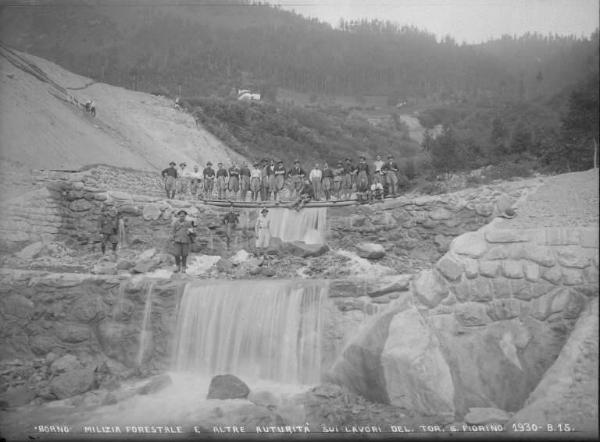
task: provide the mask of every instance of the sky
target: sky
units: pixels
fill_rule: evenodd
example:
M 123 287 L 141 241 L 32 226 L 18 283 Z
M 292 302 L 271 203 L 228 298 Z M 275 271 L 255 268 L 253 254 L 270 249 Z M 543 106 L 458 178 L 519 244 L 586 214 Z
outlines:
M 337 26 L 341 18 L 349 19 L 374 18 L 393 21 L 401 25 L 411 25 L 434 34 L 439 38 L 450 35 L 458 42 L 477 43 L 506 34 L 519 36 L 527 32 L 537 32 L 543 34 L 555 33 L 561 35 L 589 36 L 599 25 L 599 8 L 600 0 L 272 0 L 272 4 L 279 4 L 285 9 L 293 10 L 302 15 L 313 17 Z

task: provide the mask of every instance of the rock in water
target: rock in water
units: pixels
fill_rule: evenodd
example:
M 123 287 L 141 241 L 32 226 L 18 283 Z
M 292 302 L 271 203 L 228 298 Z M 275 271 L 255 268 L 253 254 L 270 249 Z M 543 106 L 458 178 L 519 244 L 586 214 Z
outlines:
M 49 387 L 54 396 L 59 399 L 63 399 L 86 392 L 94 388 L 95 379 L 93 370 L 84 368 L 80 369 L 72 370 L 56 377 L 50 382 Z
M 36 257 L 40 253 L 43 248 L 43 242 L 35 242 L 35 243 L 28 245 L 15 255 L 21 260 L 28 261 Z
M 234 375 L 227 374 L 225 375 L 218 375 L 212 378 L 209 388 L 207 399 L 243 399 L 247 398 L 250 392 L 249 387 L 244 382 Z
M 385 250 L 383 246 L 379 244 L 362 242 L 356 245 L 358 255 L 363 258 L 370 259 L 378 259 L 382 258 L 385 254 Z
M 165 374 L 154 377 L 148 383 L 139 388 L 137 391 L 138 394 L 143 395 L 152 394 L 160 391 L 172 384 L 172 381 L 169 375 Z

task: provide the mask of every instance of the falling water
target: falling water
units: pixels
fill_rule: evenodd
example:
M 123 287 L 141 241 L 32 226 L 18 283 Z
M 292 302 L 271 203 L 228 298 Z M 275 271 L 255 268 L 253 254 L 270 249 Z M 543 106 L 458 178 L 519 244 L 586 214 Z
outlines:
M 121 284 L 119 285 L 117 297 L 113 310 L 112 319 L 115 320 L 123 311 L 124 302 L 125 296 L 125 286 L 126 286 L 125 282 L 121 282 Z
M 327 208 L 305 208 L 299 211 L 281 208 L 275 208 L 270 210 L 269 214 L 271 235 L 287 242 L 296 241 L 303 241 L 308 244 L 323 244 L 325 240 Z
M 320 281 L 234 281 L 212 281 L 207 284 L 188 283 L 183 294 L 178 311 L 174 364 L 177 370 L 192 371 L 207 375 L 230 373 L 246 378 L 261 379 L 300 384 L 311 384 L 319 381 L 321 372 L 321 332 L 323 303 L 328 289 L 327 283 Z
M 137 364 L 139 367 L 142 363 L 145 351 L 148 344 L 148 340 L 152 333 L 150 321 L 151 314 L 152 300 L 152 294 L 155 283 L 154 281 L 151 281 L 148 286 L 144 311 L 141 330 L 140 333 L 139 346 L 137 358 Z

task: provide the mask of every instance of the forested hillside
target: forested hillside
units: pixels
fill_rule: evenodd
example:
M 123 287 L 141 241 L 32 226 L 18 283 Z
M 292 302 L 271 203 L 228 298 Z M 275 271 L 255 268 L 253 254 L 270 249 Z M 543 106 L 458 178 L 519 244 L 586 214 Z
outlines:
M 40 2 L 35 6 L 4 6 L 1 15 L 2 40 L 9 45 L 52 60 L 75 72 L 106 82 L 148 92 L 157 91 L 177 95 L 180 85 L 184 96 L 210 95 L 227 96 L 233 88 L 251 86 L 259 89 L 268 97 L 274 98 L 277 86 L 316 94 L 341 94 L 355 96 L 376 95 L 389 97 L 391 105 L 399 100 L 444 99 L 470 99 L 486 97 L 534 98 L 541 95 L 550 95 L 582 79 L 598 59 L 590 40 L 567 37 L 531 35 L 504 38 L 479 45 L 459 45 L 450 37 L 438 42 L 433 34 L 381 21 L 341 22 L 339 29 L 269 5 L 251 4 L 243 0 L 183 2 L 123 2 L 54 0 Z

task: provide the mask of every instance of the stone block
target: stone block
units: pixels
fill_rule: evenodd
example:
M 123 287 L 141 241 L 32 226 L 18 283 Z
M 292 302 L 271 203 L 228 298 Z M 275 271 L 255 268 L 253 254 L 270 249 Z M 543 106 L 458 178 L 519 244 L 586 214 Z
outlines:
M 566 288 L 560 288 L 553 293 L 552 301 L 550 305 L 550 313 L 554 313 L 561 312 L 565 309 L 570 300 L 571 294 L 570 290 Z
M 500 267 L 500 261 L 487 261 L 483 260 L 479 262 L 479 271 L 480 275 L 485 277 L 494 278 L 498 275 Z
M 143 219 L 147 221 L 158 220 L 160 217 L 162 212 L 161 210 L 161 206 L 158 204 L 149 204 L 143 206 L 142 215 Z
M 459 279 L 462 274 L 464 270 L 464 264 L 451 254 L 446 254 L 436 263 L 436 267 L 440 272 L 443 275 L 451 281 L 455 281 Z
M 30 319 L 34 311 L 34 303 L 22 295 L 14 294 L 4 298 L 4 297 L 0 299 L 0 310 L 3 315 L 16 317 L 22 320 Z
M 492 228 L 485 231 L 485 238 L 488 242 L 493 243 L 504 243 L 525 242 L 529 241 L 530 237 L 527 231 L 525 231 L 514 229 L 496 229 Z
M 505 277 L 512 279 L 520 279 L 524 277 L 523 269 L 523 265 L 520 261 L 512 260 L 506 260 L 502 262 L 502 272 Z
M 577 319 L 585 307 L 586 305 L 586 300 L 585 296 L 575 292 L 571 290 L 569 299 L 567 303 L 563 308 L 563 317 L 567 319 Z
M 531 291 L 531 283 L 527 282 L 522 279 L 510 279 L 510 289 L 514 298 L 526 300 L 533 298 L 533 294 Z
M 470 300 L 470 289 L 471 283 L 466 280 L 463 280 L 458 283 L 450 286 L 451 291 L 459 302 L 464 302 Z
M 580 269 L 566 268 L 562 268 L 562 280 L 563 284 L 569 286 L 580 285 L 584 283 L 583 273 Z
M 93 204 L 88 201 L 84 199 L 78 199 L 74 201 L 69 206 L 72 211 L 78 212 L 82 212 L 90 210 L 93 206 Z
M 493 296 L 495 298 L 507 298 L 511 297 L 512 293 L 511 285 L 511 281 L 504 278 L 500 278 L 492 280 Z
M 584 255 L 579 247 L 569 246 L 567 247 L 562 247 L 557 249 L 556 253 L 558 264 L 564 267 L 582 269 L 587 267 L 590 265 L 590 261 L 588 257 Z
M 556 261 L 552 252 L 552 248 L 544 246 L 528 245 L 525 249 L 525 254 L 524 258 L 545 267 L 551 267 L 555 265 Z
M 484 255 L 487 250 L 488 246 L 481 232 L 469 232 L 455 238 L 450 245 L 451 250 L 455 253 L 468 256 L 474 258 L 478 258 Z
M 78 369 L 60 375 L 51 380 L 49 386 L 51 391 L 58 399 L 62 399 L 87 392 L 94 387 L 94 373 L 92 369 Z
M 359 284 L 351 281 L 345 280 L 332 280 L 329 285 L 329 298 L 342 297 L 358 297 L 362 296 L 366 294 L 366 288 L 363 284 Z
M 540 277 L 540 268 L 538 264 L 530 262 L 524 262 L 523 267 L 524 275 L 527 280 L 531 282 L 535 282 L 539 281 Z
M 508 250 L 506 246 L 492 246 L 485 255 L 484 258 L 487 260 L 500 260 L 509 258 Z
M 583 271 L 583 275 L 586 282 L 591 284 L 595 284 L 598 285 L 599 283 L 599 273 L 598 268 L 594 266 L 590 266 Z
M 451 218 L 452 216 L 452 212 L 444 208 L 439 207 L 441 208 L 437 208 L 429 213 L 429 217 L 434 220 L 438 221 L 443 220 L 447 220 Z
M 583 228 L 579 229 L 579 243 L 581 247 L 590 248 L 599 248 L 599 234 L 597 226 L 596 228 Z
M 546 231 L 546 245 L 554 246 L 559 245 L 575 245 L 579 244 L 579 232 L 577 229 L 569 228 L 547 228 Z
M 41 252 L 43 248 L 43 242 L 36 242 L 27 246 L 17 253 L 15 254 L 18 258 L 22 260 L 27 261 L 34 259 Z
M 471 326 L 478 326 L 485 325 L 491 322 L 489 317 L 487 314 L 487 309 L 484 304 L 476 302 L 467 302 L 456 305 L 455 316 L 458 322 L 464 326 L 470 327 Z
M 470 258 L 466 258 L 462 261 L 464 262 L 465 274 L 467 278 L 471 279 L 476 278 L 479 274 L 479 265 L 477 261 L 477 260 Z
M 545 321 L 549 317 L 551 313 L 551 304 L 555 293 L 551 292 L 535 299 L 531 303 L 530 316 L 541 321 Z M 559 288 L 554 290 L 560 290 Z
M 538 281 L 540 282 L 530 284 L 530 291 L 532 298 L 537 298 L 551 292 L 557 288 L 554 285 L 543 281 Z
M 412 279 L 412 275 L 398 275 L 400 276 L 386 277 L 382 278 L 376 281 L 373 285 L 369 287 L 367 294 L 371 297 L 376 297 L 384 295 L 392 292 L 396 292 L 407 291 L 410 285 L 410 280 Z
M 486 302 L 491 300 L 494 296 L 494 288 L 492 284 L 492 280 L 485 278 L 480 278 L 475 279 L 470 281 L 471 285 L 470 290 L 471 300 L 478 302 Z
M 555 266 L 554 267 L 547 269 L 543 271 L 541 277 L 545 280 L 553 284 L 559 284 L 561 280 L 562 276 L 562 272 L 560 268 L 561 267 Z
M 448 295 L 449 291 L 446 281 L 434 270 L 424 270 L 417 275 L 413 282 L 414 292 L 418 300 L 428 307 L 434 307 L 437 305 Z
M 512 319 L 518 317 L 520 314 L 520 308 L 521 304 L 519 300 L 511 298 L 507 299 L 495 299 L 487 305 L 487 313 L 490 318 L 495 321 Z
M 57 337 L 64 342 L 71 343 L 77 343 L 85 341 L 89 339 L 91 335 L 90 329 L 87 326 L 75 324 L 61 324 L 55 328 L 55 332 Z

